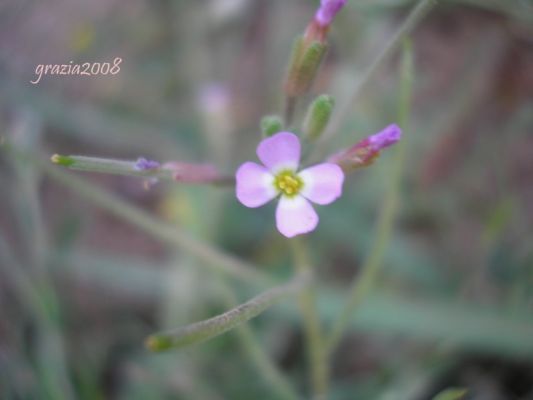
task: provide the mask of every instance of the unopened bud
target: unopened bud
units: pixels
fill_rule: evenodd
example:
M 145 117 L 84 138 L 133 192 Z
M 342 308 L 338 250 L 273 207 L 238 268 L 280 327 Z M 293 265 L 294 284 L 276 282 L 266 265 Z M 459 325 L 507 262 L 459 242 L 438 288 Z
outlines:
M 324 131 L 330 119 L 335 102 L 332 96 L 326 95 L 322 95 L 317 97 L 309 107 L 303 128 L 306 136 L 309 140 L 316 140 Z
M 220 180 L 221 176 L 216 167 L 211 164 L 197 164 L 181 162 L 168 162 L 162 165 L 162 170 L 167 171 L 171 174 L 174 180 L 178 182 L 197 184 L 214 183 Z
M 275 115 L 269 115 L 271 116 L 266 116 L 261 119 L 260 125 L 263 137 L 269 137 L 276 133 L 283 131 L 283 124 L 281 118 Z
M 134 166 L 134 169 L 138 171 L 147 171 L 154 170 L 160 168 L 161 164 L 159 162 L 152 160 L 147 159 L 143 157 L 139 157 L 136 162 Z
M 321 5 L 315 14 L 314 21 L 321 26 L 325 27 L 329 26 L 332 22 L 337 13 L 342 9 L 347 2 L 347 0 L 321 0 Z
M 400 140 L 402 132 L 400 128 L 395 124 L 391 124 L 381 131 L 362 140 L 348 149 L 339 152 L 329 157 L 327 161 L 338 164 L 345 172 L 353 171 L 358 168 L 367 166 L 373 163 L 379 155 L 381 150 L 394 144 Z
M 299 37 L 296 41 L 294 45 L 288 72 L 284 88 L 286 94 L 290 97 L 295 97 L 306 93 L 311 86 L 325 54 L 327 50 L 327 44 L 316 40 L 310 42 L 304 37 Z

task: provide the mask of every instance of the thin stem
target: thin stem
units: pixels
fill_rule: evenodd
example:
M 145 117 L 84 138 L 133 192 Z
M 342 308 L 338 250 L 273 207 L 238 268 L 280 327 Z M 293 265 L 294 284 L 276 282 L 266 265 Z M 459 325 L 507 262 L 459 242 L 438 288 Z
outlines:
M 74 170 L 137 177 L 162 180 L 171 181 L 176 181 L 174 174 L 176 173 L 171 168 L 159 167 L 155 167 L 151 169 L 137 169 L 137 161 L 111 159 L 105 158 L 70 155 L 64 155 L 54 154 L 51 158 L 52 162 L 58 165 Z M 204 182 L 196 182 L 198 183 L 211 184 L 219 186 L 224 186 L 234 184 L 234 178 L 227 176 L 212 176 L 208 176 Z M 202 169 L 202 164 L 197 166 Z
M 209 340 L 226 332 L 259 315 L 268 308 L 287 297 L 298 293 L 307 286 L 309 280 L 308 275 L 297 275 L 291 282 L 275 287 L 264 292 L 244 303 L 222 314 L 209 319 L 191 324 L 172 331 L 158 333 L 150 336 L 146 342 L 148 348 L 153 351 L 161 351 L 179 348 L 195 344 Z
M 317 311 L 314 284 L 307 286 L 302 292 L 299 297 L 299 305 L 303 316 L 311 370 L 311 377 L 313 392 L 313 399 L 318 400 L 327 398 L 329 374 L 327 355 L 325 351 L 324 341 L 322 329 L 320 323 L 320 318 Z M 297 238 L 290 241 L 295 266 L 300 273 L 313 274 L 305 246 L 301 239 Z
M 287 96 L 285 100 L 284 119 L 284 125 L 287 129 L 291 126 L 295 111 L 296 108 L 297 98 L 293 96 Z
M 353 86 L 350 90 L 347 100 L 342 102 L 342 106 L 338 108 L 336 113 L 333 113 L 333 117 L 316 148 L 314 155 L 322 156 L 326 146 L 333 135 L 340 131 L 346 118 L 353 110 L 353 106 L 365 86 L 372 78 L 382 64 L 398 46 L 407 35 L 415 28 L 418 23 L 437 2 L 437 0 L 420 0 L 407 17 L 387 44 L 378 54 L 369 65 L 363 73 L 361 77 Z
M 373 287 L 381 267 L 385 250 L 389 243 L 399 202 L 399 194 L 400 182 L 405 162 L 405 150 L 406 146 L 404 137 L 399 143 L 396 150 L 396 157 L 391 171 L 389 183 L 377 224 L 376 233 L 373 246 L 370 253 L 361 269 L 361 275 L 355 278 L 350 290 L 348 298 L 338 318 L 335 322 L 327 341 L 327 350 L 330 355 L 339 342 L 355 311 Z M 401 70 L 401 81 L 398 108 L 398 121 L 404 132 L 406 131 L 410 109 L 413 69 L 413 57 L 410 42 L 405 41 Z

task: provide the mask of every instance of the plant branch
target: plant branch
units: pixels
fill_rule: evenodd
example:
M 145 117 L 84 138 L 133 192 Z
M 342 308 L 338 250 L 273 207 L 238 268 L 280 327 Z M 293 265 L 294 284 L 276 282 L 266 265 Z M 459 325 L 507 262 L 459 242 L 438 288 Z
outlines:
M 136 177 L 154 179 L 176 182 L 177 180 L 173 169 L 165 166 L 148 169 L 138 169 L 136 161 L 111 159 L 105 158 L 70 155 L 64 155 L 54 154 L 51 158 L 52 162 L 58 165 L 74 170 Z M 234 178 L 227 176 L 209 176 L 205 181 L 191 182 L 184 183 L 198 183 L 211 184 L 221 186 L 234 184 Z M 201 164 L 195 165 L 190 163 L 187 167 L 191 170 L 190 172 L 195 173 L 194 168 L 204 168 Z M 185 182 L 181 179 L 180 182 Z
M 347 116 L 353 112 L 353 106 L 365 86 L 372 78 L 381 65 L 401 43 L 404 38 L 416 27 L 418 23 L 437 2 L 437 0 L 420 0 L 407 17 L 386 45 L 378 54 L 368 66 L 362 74 L 361 78 L 357 80 L 350 90 L 347 100 L 339 103 L 342 104 L 333 114 L 332 119 L 317 146 L 314 155 L 322 156 L 326 146 L 332 136 L 336 134 L 341 128 Z
M 273 305 L 289 296 L 299 292 L 308 285 L 309 277 L 303 274 L 296 276 L 291 282 L 270 289 L 242 304 L 222 314 L 206 320 L 198 322 L 170 331 L 153 334 L 146 340 L 146 344 L 149 349 L 153 351 L 161 351 L 179 348 L 206 341 L 222 334 L 257 316 Z

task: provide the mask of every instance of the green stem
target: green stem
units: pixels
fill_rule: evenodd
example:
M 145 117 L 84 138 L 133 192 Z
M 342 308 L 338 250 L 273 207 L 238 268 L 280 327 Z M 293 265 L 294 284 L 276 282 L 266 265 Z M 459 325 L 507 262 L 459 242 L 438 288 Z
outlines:
M 361 77 L 353 86 L 350 90 L 347 100 L 339 103 L 342 104 L 334 114 L 332 119 L 323 135 L 319 145 L 317 145 L 314 155 L 318 155 L 323 156 L 324 148 L 334 134 L 340 131 L 345 120 L 348 115 L 353 112 L 353 106 L 365 86 L 372 78 L 378 69 L 382 64 L 417 25 L 418 23 L 437 2 L 437 0 L 420 0 L 407 17 L 387 44 L 370 64 L 363 73 Z
M 297 99 L 296 97 L 292 96 L 286 96 L 285 102 L 284 117 L 284 126 L 288 128 L 291 126 L 293 120 L 296 107 Z
M 52 163 L 74 170 L 89 172 L 103 173 L 136 177 L 147 178 L 155 178 L 160 180 L 175 181 L 174 176 L 174 171 L 169 168 L 161 167 L 145 170 L 141 170 L 136 168 L 137 161 L 120 160 L 104 158 L 70 155 L 64 155 L 54 154 L 51 158 Z M 208 184 L 221 185 L 226 185 L 234 183 L 233 177 L 220 176 L 209 180 L 204 183 Z
M 304 289 L 299 297 L 299 303 L 304 322 L 305 333 L 307 339 L 308 351 L 311 369 L 311 377 L 313 392 L 313 400 L 321 400 L 327 398 L 329 374 L 328 363 L 323 334 L 316 305 L 315 290 L 314 283 Z M 302 240 L 298 238 L 290 241 L 295 266 L 299 273 L 304 273 L 313 276 L 314 274 L 309 261 L 306 249 Z
M 396 150 L 396 157 L 391 171 L 389 183 L 377 224 L 376 233 L 373 246 L 370 253 L 361 269 L 361 275 L 353 281 L 347 301 L 333 327 L 327 341 L 327 350 L 330 355 L 339 342 L 355 311 L 374 286 L 377 277 L 392 233 L 395 217 L 398 207 L 400 182 L 405 161 L 405 138 L 400 141 Z M 413 72 L 413 58 L 410 42 L 406 41 L 402 58 L 400 96 L 398 106 L 398 121 L 404 132 L 407 128 L 407 122 L 410 109 L 411 92 Z
M 209 319 L 191 324 L 172 331 L 158 333 L 150 336 L 146 342 L 148 348 L 153 351 L 161 351 L 179 348 L 202 342 L 209 340 L 226 332 L 257 316 L 273 305 L 289 296 L 297 293 L 307 286 L 309 280 L 307 275 L 299 275 L 288 283 L 268 290 L 246 302 L 222 314 Z

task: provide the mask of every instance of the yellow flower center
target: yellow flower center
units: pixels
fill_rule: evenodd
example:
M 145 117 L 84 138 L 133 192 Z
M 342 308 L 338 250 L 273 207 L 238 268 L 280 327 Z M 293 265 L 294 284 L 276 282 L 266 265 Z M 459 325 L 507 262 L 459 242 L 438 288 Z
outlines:
M 289 170 L 284 170 L 276 175 L 274 181 L 274 185 L 277 191 L 289 197 L 293 197 L 299 193 L 303 186 L 303 182 L 301 178 L 294 173 L 293 171 Z

